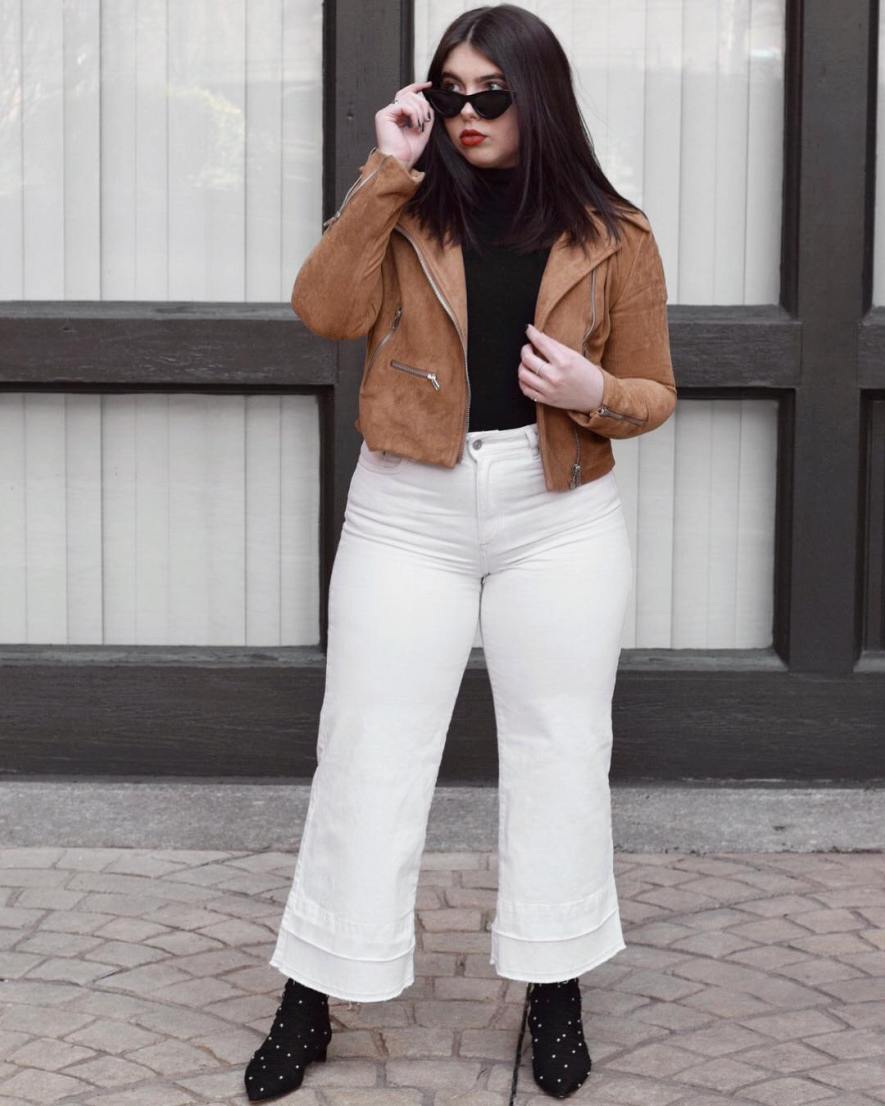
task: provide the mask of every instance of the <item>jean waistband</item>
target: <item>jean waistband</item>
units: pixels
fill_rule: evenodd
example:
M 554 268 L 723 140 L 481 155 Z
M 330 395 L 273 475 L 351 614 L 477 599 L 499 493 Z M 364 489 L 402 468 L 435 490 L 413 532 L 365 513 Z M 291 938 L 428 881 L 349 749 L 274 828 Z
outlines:
M 504 429 L 478 430 L 467 432 L 465 452 L 473 447 L 474 442 L 481 440 L 483 448 L 503 444 L 528 442 L 532 447 L 538 447 L 539 434 L 537 421 L 523 426 Z

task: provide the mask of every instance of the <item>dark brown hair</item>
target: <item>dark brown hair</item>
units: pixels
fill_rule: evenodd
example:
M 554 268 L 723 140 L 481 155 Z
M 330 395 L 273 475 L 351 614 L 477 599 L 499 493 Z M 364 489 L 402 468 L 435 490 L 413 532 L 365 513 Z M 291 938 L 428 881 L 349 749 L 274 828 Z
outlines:
M 519 117 L 519 163 L 515 175 L 516 208 L 510 232 L 498 240 L 520 252 L 545 248 L 566 230 L 570 244 L 596 243 L 601 234 L 585 209 L 591 206 L 615 240 L 620 241 L 616 207 L 641 210 L 614 189 L 596 158 L 593 143 L 574 94 L 570 63 L 558 39 L 543 19 L 515 4 L 476 7 L 459 15 L 444 31 L 424 78 L 438 88 L 448 52 L 463 42 L 485 55 L 504 73 L 508 86 L 516 95 Z M 406 207 L 442 245 L 446 238 L 482 250 L 471 229 L 468 214 L 481 195 L 482 171 L 466 161 L 454 147 L 441 116 L 436 116 L 428 143 L 413 167 L 428 174 Z

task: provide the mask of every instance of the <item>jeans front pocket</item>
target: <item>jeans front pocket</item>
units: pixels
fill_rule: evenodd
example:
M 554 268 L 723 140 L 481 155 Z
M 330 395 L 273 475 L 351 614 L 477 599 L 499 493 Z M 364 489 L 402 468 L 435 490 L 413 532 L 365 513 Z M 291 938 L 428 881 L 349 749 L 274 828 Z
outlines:
M 399 468 L 404 459 L 401 455 L 382 450 L 370 450 L 364 440 L 360 449 L 359 462 L 369 469 L 379 472 L 390 472 Z

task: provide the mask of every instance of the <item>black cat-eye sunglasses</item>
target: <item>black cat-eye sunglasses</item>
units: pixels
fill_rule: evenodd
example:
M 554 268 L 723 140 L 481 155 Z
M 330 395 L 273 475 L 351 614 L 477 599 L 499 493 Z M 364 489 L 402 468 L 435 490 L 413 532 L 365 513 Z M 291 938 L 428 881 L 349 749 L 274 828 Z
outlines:
M 460 93 L 454 90 L 432 87 L 422 90 L 422 94 L 436 111 L 445 118 L 452 118 L 461 112 L 465 104 L 469 101 L 478 115 L 485 119 L 493 119 L 502 115 L 516 98 L 512 91 L 504 89 L 490 89 L 471 94 Z

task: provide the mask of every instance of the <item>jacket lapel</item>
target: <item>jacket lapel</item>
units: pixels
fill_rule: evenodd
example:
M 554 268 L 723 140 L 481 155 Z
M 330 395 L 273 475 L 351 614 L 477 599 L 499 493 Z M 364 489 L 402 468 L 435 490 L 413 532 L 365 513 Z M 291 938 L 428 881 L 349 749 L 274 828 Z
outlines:
M 561 234 L 551 248 L 540 284 L 536 306 L 534 325 L 543 332 L 552 308 L 574 285 L 588 274 L 603 260 L 622 247 L 610 238 L 603 223 L 596 219 L 601 235 L 600 240 L 587 246 L 586 253 L 580 246 L 567 243 L 567 231 Z M 413 213 L 403 211 L 395 225 L 403 230 L 418 252 L 420 261 L 454 316 L 466 347 L 468 330 L 466 280 L 462 247 L 458 244 L 443 247 L 423 229 Z M 628 212 L 627 218 L 646 226 L 648 221 L 639 213 Z

